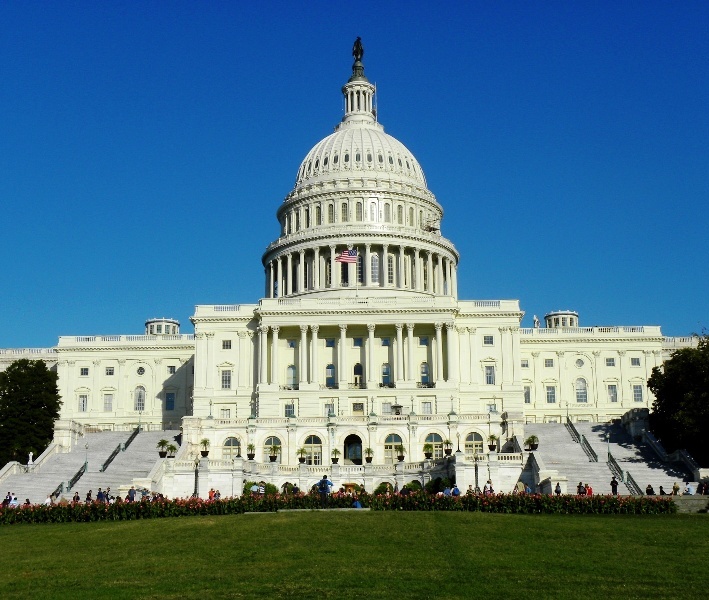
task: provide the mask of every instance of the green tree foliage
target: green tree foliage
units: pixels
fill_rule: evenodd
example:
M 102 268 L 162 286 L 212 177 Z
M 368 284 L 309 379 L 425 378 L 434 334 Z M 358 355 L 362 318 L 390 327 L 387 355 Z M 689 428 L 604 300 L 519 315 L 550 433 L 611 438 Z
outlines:
M 662 368 L 654 368 L 647 385 L 656 397 L 650 417 L 651 429 L 669 452 L 685 447 L 701 465 L 709 465 L 709 337 L 705 336 L 699 339 L 698 348 L 686 348 L 675 351 Z
M 0 372 L 0 467 L 12 460 L 26 463 L 30 450 L 36 456 L 48 446 L 53 437 L 54 422 L 58 418 L 61 404 L 57 383 L 57 374 L 49 370 L 43 360 L 34 361 L 24 359 L 13 362 L 4 372 Z

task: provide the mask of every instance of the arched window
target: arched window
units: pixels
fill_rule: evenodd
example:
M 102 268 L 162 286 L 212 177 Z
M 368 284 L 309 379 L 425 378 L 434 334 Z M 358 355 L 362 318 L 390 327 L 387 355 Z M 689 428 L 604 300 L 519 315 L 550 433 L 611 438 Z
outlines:
M 144 386 L 139 386 L 135 388 L 134 397 L 134 410 L 137 412 L 142 412 L 145 410 L 145 406 L 146 392 Z
M 363 219 L 363 211 L 362 202 L 357 202 L 356 205 L 356 221 L 361 222 Z
M 391 208 L 389 203 L 385 203 L 384 208 L 384 221 L 388 223 L 389 222 L 391 222 Z
M 369 218 L 370 222 L 376 222 L 378 221 L 377 216 L 377 204 L 373 202 L 373 203 L 370 204 L 370 214 Z
M 391 368 L 389 363 L 384 363 L 381 368 L 382 384 L 384 386 L 388 386 L 392 383 L 391 380 Z
M 414 226 L 414 210 L 413 208 L 409 208 L 409 226 Z
M 474 460 L 474 455 L 483 453 L 483 437 L 479 433 L 473 432 L 466 437 L 465 442 L 465 454 L 466 460 Z
M 328 204 L 328 223 L 334 223 L 335 217 L 334 218 L 335 213 L 333 204 Z
M 576 399 L 577 403 L 587 403 L 588 400 L 587 395 L 587 385 L 585 379 L 581 378 L 578 378 L 575 383 Z
M 317 436 L 311 435 L 306 438 L 304 446 L 306 452 L 305 456 L 307 465 L 322 465 L 322 444 L 321 439 Z
M 326 366 L 326 370 L 325 377 L 326 387 L 330 389 L 335 389 L 337 385 L 336 378 L 336 372 L 335 368 L 333 364 L 329 364 Z
M 322 210 L 320 205 L 316 206 L 315 217 L 315 224 L 318 225 L 322 225 Z
M 371 276 L 372 284 L 379 285 L 379 257 L 376 253 L 371 256 Z
M 396 450 L 396 446 L 402 444 L 402 440 L 400 436 L 396 434 L 391 434 L 386 437 L 385 441 L 384 450 L 384 463 L 394 463 L 397 454 Z
M 434 433 L 430 433 L 425 439 L 425 443 L 430 443 L 433 447 L 433 458 L 438 459 L 442 458 L 444 454 L 442 437 L 438 434 Z
M 234 458 L 241 456 L 241 445 L 239 439 L 234 437 L 230 437 L 225 440 L 223 445 L 222 452 L 222 458 L 225 460 L 231 460 Z
M 296 366 L 291 364 L 287 367 L 286 380 L 286 384 L 289 389 L 294 389 L 297 383 L 297 370 Z
M 387 258 L 387 262 L 388 282 L 390 285 L 394 285 L 394 258 L 391 254 Z
M 403 224 L 403 208 L 400 204 L 397 208 L 397 221 L 399 225 Z
M 296 232 L 300 230 L 300 211 L 296 211 L 295 214 L 295 230 Z
M 347 222 L 348 220 L 348 204 L 344 201 L 341 205 L 341 222 Z
M 356 388 L 362 387 L 363 379 L 363 368 L 361 363 L 356 363 L 353 368 L 354 384 Z
M 420 375 L 422 384 L 430 384 L 429 366 L 427 362 L 422 362 L 420 366 Z
M 423 211 L 419 211 L 419 215 L 418 226 L 421 227 L 423 226 Z
M 276 450 L 277 460 L 274 462 L 281 462 L 281 458 L 282 454 L 281 449 L 281 441 L 278 437 L 274 436 L 270 436 L 265 439 L 264 445 L 264 456 L 272 456 L 274 448 Z

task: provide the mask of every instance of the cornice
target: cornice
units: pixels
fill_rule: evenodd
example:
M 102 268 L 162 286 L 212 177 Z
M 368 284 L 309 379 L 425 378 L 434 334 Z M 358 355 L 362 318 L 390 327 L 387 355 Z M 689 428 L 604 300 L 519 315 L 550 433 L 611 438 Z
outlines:
M 141 346 L 133 345 L 107 346 L 100 345 L 82 346 L 60 347 L 56 348 L 58 353 L 85 352 L 108 352 L 117 351 L 121 352 L 130 351 L 134 352 L 147 351 L 195 351 L 195 345 L 194 340 L 190 343 L 179 346 L 175 345 L 145 345 Z
M 570 337 L 564 338 L 560 337 L 540 338 L 541 337 L 529 338 L 520 335 L 520 344 L 558 344 L 562 342 L 567 343 L 605 343 L 609 342 L 616 343 L 621 342 L 632 343 L 636 343 L 640 342 L 645 343 L 653 342 L 658 343 L 662 343 L 663 338 L 655 336 L 649 337 L 612 337 L 608 336 L 598 337 L 591 337 L 587 336 L 581 337 Z

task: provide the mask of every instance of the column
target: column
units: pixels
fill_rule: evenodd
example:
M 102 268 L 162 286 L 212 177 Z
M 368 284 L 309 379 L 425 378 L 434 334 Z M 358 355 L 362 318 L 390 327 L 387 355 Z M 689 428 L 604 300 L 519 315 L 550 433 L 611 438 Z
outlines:
M 399 263 L 397 271 L 398 271 L 398 275 L 399 289 L 404 289 L 405 282 L 404 273 L 404 247 L 399 245 Z
M 320 290 L 320 264 L 319 247 L 315 247 L 314 251 L 313 266 L 313 286 L 314 290 Z
M 320 374 L 320 369 L 318 361 L 318 337 L 319 325 L 311 325 L 311 353 L 310 376 L 311 383 L 316 384 L 320 384 L 319 372 Z
M 434 324 L 436 335 L 436 370 L 435 381 L 444 381 L 443 360 L 442 331 L 443 324 L 439 322 Z
M 363 269 L 364 269 L 365 283 L 366 287 L 371 287 L 372 283 L 371 274 L 371 244 L 365 244 L 365 255 Z
M 382 260 L 380 268 L 380 287 L 389 287 L 388 278 L 388 244 L 384 244 L 382 254 Z
M 398 323 L 395 325 L 396 329 L 396 354 L 395 373 L 396 381 L 403 381 L 403 365 L 404 361 L 403 344 L 403 324 Z
M 427 258 L 427 280 L 428 286 L 426 291 L 433 293 L 434 292 L 433 269 L 433 256 L 431 252 L 429 252 Z
M 269 261 L 269 282 L 268 286 L 269 286 L 267 297 L 272 299 L 274 296 L 274 268 L 273 261 Z
M 300 250 L 299 253 L 298 276 L 297 291 L 302 293 L 306 290 L 305 273 L 305 250 Z
M 521 358 L 519 332 L 520 327 L 514 326 L 509 329 L 510 335 L 510 340 L 512 355 L 512 380 L 514 384 L 519 385 L 521 384 Z
M 269 328 L 268 326 L 261 326 L 259 329 L 259 383 L 263 384 L 267 383 L 267 336 Z
M 452 288 L 451 295 L 457 298 L 458 294 L 457 273 L 457 265 L 453 264 L 452 267 Z
M 279 331 L 280 327 L 275 326 L 271 328 L 272 330 L 271 355 L 271 364 L 272 368 L 271 373 L 271 384 L 279 385 L 280 377 L 278 359 L 279 351 L 278 347 L 279 335 Z
M 468 328 L 468 336 L 470 360 L 470 383 L 478 383 L 479 368 L 478 357 L 477 357 L 476 330 L 473 326 L 472 328 Z
M 283 257 L 278 257 L 277 260 L 277 297 L 281 297 L 284 295 L 282 287 L 283 285 L 282 259 Z
M 368 384 L 367 387 L 371 389 L 374 387 L 375 364 L 374 363 L 374 340 L 375 324 L 367 324 L 368 334 L 367 361 L 366 370 L 367 368 L 366 376 Z
M 413 334 L 414 324 L 410 323 L 407 326 L 407 348 L 408 354 L 407 359 L 407 367 L 405 375 L 405 379 L 408 381 L 414 381 L 413 362 L 413 351 L 414 347 L 413 338 Z
M 337 274 L 335 269 L 337 264 L 335 261 L 336 256 L 335 247 L 336 246 L 332 245 L 328 248 L 330 248 L 330 288 L 340 288 L 340 281 L 339 274 Z
M 293 280 L 292 276 L 293 272 L 292 253 L 288 253 L 287 258 L 287 272 L 286 276 L 287 280 L 287 294 L 290 296 L 293 292 Z
M 347 378 L 345 364 L 346 366 L 346 336 L 347 324 L 339 324 L 340 331 L 339 350 L 338 379 L 340 383 L 340 389 L 346 388 Z
M 298 370 L 299 378 L 299 384 L 302 385 L 308 382 L 307 375 L 307 337 L 308 325 L 301 324 L 300 327 L 301 336 L 299 350 L 299 362 L 300 362 Z
M 423 290 L 421 274 L 422 273 L 421 266 L 420 249 L 415 248 L 414 253 L 414 259 L 415 281 L 415 288 L 418 292 Z
M 443 294 L 443 276 L 442 263 L 442 259 L 441 254 L 437 255 L 436 276 L 436 286 L 435 293 L 439 295 Z
M 448 381 L 457 383 L 459 379 L 458 369 L 459 363 L 459 346 L 454 322 L 446 322 L 447 343 L 448 365 Z

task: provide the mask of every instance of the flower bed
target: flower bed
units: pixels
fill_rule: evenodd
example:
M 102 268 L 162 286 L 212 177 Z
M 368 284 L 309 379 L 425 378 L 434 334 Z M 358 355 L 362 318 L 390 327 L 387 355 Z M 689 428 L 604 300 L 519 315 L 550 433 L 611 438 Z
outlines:
M 15 508 L 0 507 L 0 524 L 83 522 L 114 520 L 129 520 L 210 515 L 241 514 L 247 512 L 274 512 L 287 509 L 320 509 L 320 496 L 316 493 L 291 495 L 244 496 L 210 501 L 197 498 L 109 504 L 99 503 L 19 506 Z M 358 497 L 363 507 L 378 511 L 392 510 L 415 511 L 474 511 L 496 513 L 541 514 L 672 514 L 676 512 L 676 506 L 669 497 L 595 496 L 559 496 L 499 494 L 491 496 L 469 495 L 454 497 L 430 495 L 424 492 L 417 492 L 408 496 L 392 495 L 370 495 L 362 492 Z M 352 508 L 353 496 L 336 493 L 329 495 L 329 508 Z

